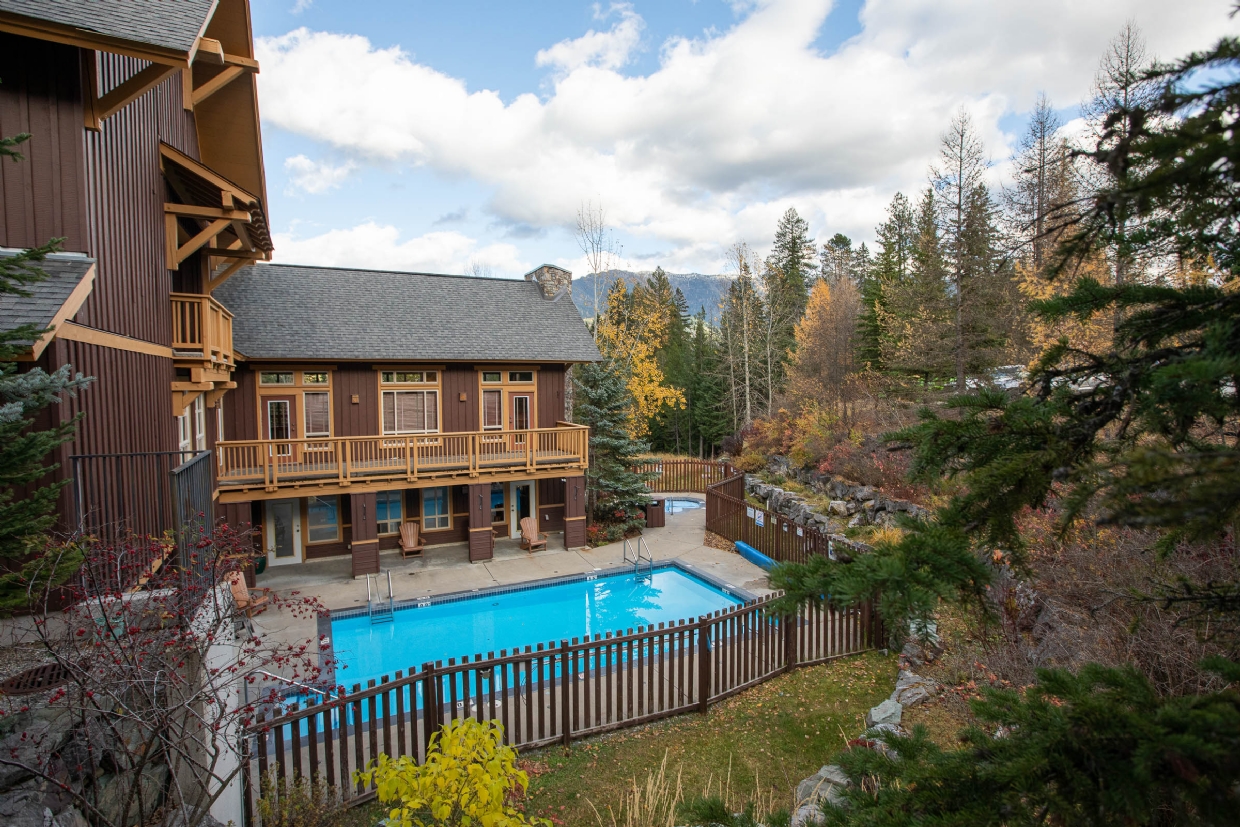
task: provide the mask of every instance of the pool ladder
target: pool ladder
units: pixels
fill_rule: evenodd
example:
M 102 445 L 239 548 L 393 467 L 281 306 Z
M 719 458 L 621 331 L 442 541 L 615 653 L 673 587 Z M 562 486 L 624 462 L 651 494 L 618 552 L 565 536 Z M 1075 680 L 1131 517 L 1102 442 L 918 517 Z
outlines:
M 633 562 L 635 577 L 639 574 L 641 563 L 646 562 L 649 572 L 653 574 L 653 558 L 650 550 L 643 537 L 639 536 L 636 541 L 635 548 L 630 546 L 630 540 L 626 538 L 623 543 L 624 563 Z M 643 557 L 643 550 L 646 555 Z
M 385 601 L 379 592 L 377 580 L 373 591 L 371 584 L 371 574 L 366 574 L 367 590 L 367 600 L 369 617 L 372 624 L 394 621 L 394 601 L 391 574 L 389 569 L 387 576 L 388 593 Z

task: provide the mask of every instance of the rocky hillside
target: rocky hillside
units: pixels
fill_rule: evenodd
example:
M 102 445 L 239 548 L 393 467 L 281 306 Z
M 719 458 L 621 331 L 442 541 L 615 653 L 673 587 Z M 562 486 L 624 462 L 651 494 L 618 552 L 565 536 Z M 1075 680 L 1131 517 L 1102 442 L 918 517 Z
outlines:
M 731 282 L 728 276 L 691 273 L 684 274 L 668 273 L 668 278 L 673 288 L 679 288 L 686 297 L 690 314 L 695 314 L 703 308 L 707 319 L 712 325 L 718 321 L 719 306 Z M 642 282 L 650 275 L 650 271 L 637 272 L 622 270 L 614 270 L 604 273 L 594 273 L 573 280 L 572 293 L 575 302 L 583 318 L 590 319 L 594 314 L 594 297 L 597 290 L 600 311 L 605 309 L 605 298 L 607 291 L 616 280 L 622 278 L 631 286 Z

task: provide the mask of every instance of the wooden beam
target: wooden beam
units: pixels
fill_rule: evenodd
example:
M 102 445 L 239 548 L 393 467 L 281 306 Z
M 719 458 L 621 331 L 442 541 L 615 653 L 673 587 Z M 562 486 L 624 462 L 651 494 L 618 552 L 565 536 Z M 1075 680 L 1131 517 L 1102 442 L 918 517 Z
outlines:
M 193 86 L 192 67 L 185 67 L 181 71 L 182 97 L 183 109 L 188 112 L 193 112 Z
M 180 67 L 161 64 L 152 64 L 134 75 L 98 99 L 97 108 L 98 118 L 103 121 L 137 99 L 178 71 Z
M 166 203 L 164 205 L 164 211 L 177 216 L 206 219 L 225 219 L 232 221 L 250 222 L 250 211 L 240 210 L 231 210 L 187 204 Z
M 231 225 L 231 220 L 227 219 L 212 220 L 209 225 L 176 250 L 174 261 L 174 267 L 168 269 L 176 269 L 187 258 L 195 252 L 203 248 L 212 239 Z M 211 247 L 206 249 L 210 251 Z
M 194 89 L 192 98 L 193 104 L 197 106 L 231 82 L 246 72 L 245 68 L 237 66 L 229 66 L 201 86 Z
M 94 50 L 83 49 L 81 52 L 83 112 L 84 128 L 94 131 L 100 131 L 101 125 L 97 106 L 98 98 L 97 59 Z
M 262 251 L 252 250 L 231 249 L 215 247 L 205 247 L 204 252 L 209 255 L 224 258 L 243 259 L 251 261 L 268 260 L 268 254 Z
M 56 337 L 56 329 L 77 313 L 91 292 L 96 273 L 96 265 L 92 264 L 75 288 L 65 300 L 47 325 L 48 331 L 33 343 L 29 351 L 18 356 L 17 361 L 34 361 L 38 359 L 47 346 Z
M 66 321 L 59 325 L 55 333 L 55 338 L 115 349 L 172 359 L 173 355 L 170 347 L 135 339 L 118 334 L 103 331 Z
M 6 32 L 37 40 L 53 42 L 133 57 L 157 63 L 180 67 L 188 64 L 189 53 L 170 48 L 165 48 L 116 37 L 95 33 L 79 27 L 26 17 L 15 13 L 0 11 L 0 32 Z
M 249 259 L 238 258 L 231 262 L 220 274 L 209 279 L 206 292 L 208 295 L 223 284 L 237 272 L 240 268 L 251 264 Z
M 260 71 L 259 61 L 242 56 L 224 53 L 223 58 L 224 65 L 242 67 L 256 73 Z
M 225 200 L 234 198 L 247 204 L 255 202 L 259 199 L 216 173 L 204 165 L 172 147 L 161 142 L 160 147 L 161 158 L 165 160 L 186 168 L 221 189 Z M 222 207 L 227 208 L 231 207 L 232 203 L 222 203 Z
M 196 41 L 193 60 L 197 60 L 202 59 L 208 62 L 220 65 L 224 65 L 225 61 L 225 55 L 223 47 L 220 41 L 214 38 L 200 37 Z

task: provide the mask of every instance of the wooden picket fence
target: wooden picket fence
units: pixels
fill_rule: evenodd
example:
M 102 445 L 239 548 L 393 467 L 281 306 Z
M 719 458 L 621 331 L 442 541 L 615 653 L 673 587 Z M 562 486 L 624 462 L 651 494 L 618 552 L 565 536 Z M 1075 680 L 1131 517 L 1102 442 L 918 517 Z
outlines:
M 526 748 L 562 743 L 679 714 L 706 711 L 709 705 L 787 671 L 875 648 L 885 637 L 879 618 L 868 604 L 845 610 L 807 606 L 792 617 L 778 617 L 768 609 L 773 595 L 700 618 L 495 653 L 431 663 L 344 690 L 292 699 L 282 708 L 261 714 L 245 733 L 244 775 L 246 824 L 255 825 L 259 795 L 279 797 L 295 779 L 312 779 L 330 785 L 350 807 L 372 799 L 375 790 L 354 780 L 353 773 L 384 753 L 392 757 L 408 755 L 424 761 L 430 736 L 451 719 L 495 720 L 503 724 L 506 744 Z
M 654 493 L 681 492 L 705 492 L 708 486 L 724 479 L 733 473 L 732 467 L 727 463 L 711 460 L 685 459 L 674 460 L 650 460 L 633 466 L 632 470 L 641 473 L 652 473 L 657 475 L 647 483 L 647 487 Z

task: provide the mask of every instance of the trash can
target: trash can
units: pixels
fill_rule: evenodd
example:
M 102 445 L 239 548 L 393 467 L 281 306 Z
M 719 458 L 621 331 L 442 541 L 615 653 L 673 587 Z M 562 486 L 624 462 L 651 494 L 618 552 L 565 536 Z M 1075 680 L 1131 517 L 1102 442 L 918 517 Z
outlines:
M 665 498 L 656 498 L 646 507 L 646 525 L 651 528 L 665 526 Z

